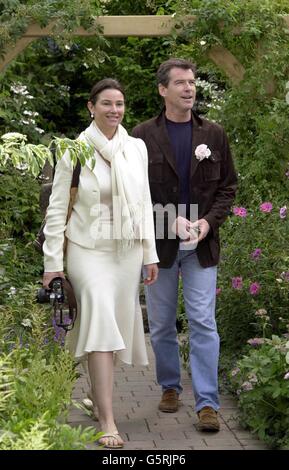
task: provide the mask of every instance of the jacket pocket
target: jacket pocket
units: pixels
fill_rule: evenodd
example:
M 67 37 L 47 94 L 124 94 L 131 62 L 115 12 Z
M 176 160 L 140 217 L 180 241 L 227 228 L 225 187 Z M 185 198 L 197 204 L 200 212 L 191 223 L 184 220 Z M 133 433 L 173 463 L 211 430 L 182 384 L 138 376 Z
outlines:
M 163 178 L 163 166 L 164 162 L 163 157 L 162 155 L 156 155 L 158 156 L 154 156 L 154 158 L 149 158 L 149 168 L 148 166 L 149 177 L 150 183 L 157 183 L 162 182 Z
M 215 181 L 220 179 L 221 175 L 221 155 L 219 151 L 217 151 L 213 150 L 210 157 L 209 158 L 204 160 L 200 163 L 202 170 L 202 176 L 204 181 Z

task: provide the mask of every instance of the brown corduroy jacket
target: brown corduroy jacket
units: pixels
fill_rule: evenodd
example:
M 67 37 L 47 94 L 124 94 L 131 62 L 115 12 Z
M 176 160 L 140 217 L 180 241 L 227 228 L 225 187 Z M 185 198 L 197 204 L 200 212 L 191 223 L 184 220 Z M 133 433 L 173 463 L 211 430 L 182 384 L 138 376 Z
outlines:
M 199 243 L 196 250 L 200 265 L 205 268 L 218 264 L 220 251 L 219 233 L 218 228 L 225 220 L 228 215 L 235 196 L 237 185 L 237 179 L 227 137 L 223 128 L 219 125 L 202 118 L 192 112 L 193 132 L 191 168 L 190 173 L 190 204 L 198 205 L 198 219 L 205 218 L 211 227 L 207 237 Z M 132 132 L 133 136 L 142 139 L 146 144 L 148 151 L 150 189 L 153 203 L 164 206 L 171 203 L 177 210 L 179 195 L 179 181 L 174 154 L 170 143 L 165 120 L 165 109 L 159 115 L 135 127 Z M 180 238 L 170 238 L 167 230 L 163 239 L 156 239 L 157 250 L 160 261 L 160 268 L 170 268 L 176 259 Z M 196 148 L 203 143 L 212 151 L 210 158 L 199 161 L 195 155 Z

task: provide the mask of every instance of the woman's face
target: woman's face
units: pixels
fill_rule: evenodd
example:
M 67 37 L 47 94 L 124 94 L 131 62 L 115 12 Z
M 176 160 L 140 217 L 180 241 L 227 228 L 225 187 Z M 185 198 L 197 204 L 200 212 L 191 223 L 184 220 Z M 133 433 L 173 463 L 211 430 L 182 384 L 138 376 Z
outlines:
M 105 89 L 97 96 L 97 100 L 95 104 L 88 102 L 88 106 L 89 110 L 94 116 L 94 120 L 96 124 L 103 133 L 109 137 L 113 136 L 115 132 L 117 127 L 121 122 L 123 118 L 125 109 L 124 98 L 123 94 L 119 90 L 115 89 Z

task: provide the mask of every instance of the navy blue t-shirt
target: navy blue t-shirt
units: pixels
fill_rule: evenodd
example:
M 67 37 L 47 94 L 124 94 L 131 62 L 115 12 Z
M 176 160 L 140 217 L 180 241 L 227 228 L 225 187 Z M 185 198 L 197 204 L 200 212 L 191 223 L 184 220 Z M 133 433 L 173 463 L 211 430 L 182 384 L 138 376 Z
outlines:
M 176 165 L 179 178 L 179 186 L 180 190 L 179 197 L 179 204 L 186 204 L 187 209 L 185 213 L 189 214 L 190 196 L 190 172 L 192 153 L 192 121 L 184 122 L 173 122 L 166 118 L 166 124 L 170 140 L 176 160 Z

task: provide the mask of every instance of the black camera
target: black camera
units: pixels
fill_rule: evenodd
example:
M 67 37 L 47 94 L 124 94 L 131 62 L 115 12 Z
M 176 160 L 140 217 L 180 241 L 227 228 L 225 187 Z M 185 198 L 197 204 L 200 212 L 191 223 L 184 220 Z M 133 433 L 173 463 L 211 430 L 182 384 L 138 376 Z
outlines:
M 62 328 L 66 331 L 72 330 L 77 314 L 77 304 L 72 287 L 68 279 L 66 279 L 59 277 L 55 277 L 50 283 L 48 288 L 42 288 L 37 291 L 36 300 L 39 303 L 49 303 L 53 307 L 54 323 L 57 326 Z
M 49 303 L 53 306 L 55 302 L 62 303 L 64 302 L 64 294 L 63 289 L 62 278 L 58 277 L 57 277 L 53 279 L 52 280 L 49 285 L 49 288 L 42 288 L 37 291 L 36 298 L 38 303 Z

